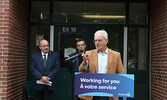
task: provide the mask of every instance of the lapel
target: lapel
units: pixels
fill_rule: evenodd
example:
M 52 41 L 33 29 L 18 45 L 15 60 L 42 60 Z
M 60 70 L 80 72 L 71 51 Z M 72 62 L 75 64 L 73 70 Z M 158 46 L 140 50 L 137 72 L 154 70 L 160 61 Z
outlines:
M 79 65 L 79 57 L 75 57 L 77 58 L 74 58 L 74 68 L 73 66 L 74 71 L 78 71 Z
M 44 63 L 41 51 L 38 53 L 38 55 L 40 64 L 41 64 L 44 68 L 43 64 L 44 66 Z
M 48 68 L 48 64 L 50 64 L 52 54 L 53 53 L 49 51 L 48 54 L 48 56 L 46 64 L 46 68 Z
M 77 68 L 78 66 L 79 68 L 79 57 L 76 57 Z
M 95 66 L 94 64 L 95 69 L 95 73 L 98 73 L 98 56 L 97 49 L 95 49 L 93 53 L 94 57 L 93 57 L 95 64 L 94 62 Z M 95 58 L 95 59 L 94 60 L 94 58 Z
M 113 56 L 112 58 L 112 54 L 111 50 L 108 49 L 108 53 L 107 66 L 107 73 L 109 73 L 110 66 L 112 62 L 111 63 Z

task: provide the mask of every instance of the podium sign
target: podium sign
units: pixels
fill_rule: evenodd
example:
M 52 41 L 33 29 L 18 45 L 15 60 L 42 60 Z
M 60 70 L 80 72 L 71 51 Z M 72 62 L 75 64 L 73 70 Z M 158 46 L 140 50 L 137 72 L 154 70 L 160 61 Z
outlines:
M 134 75 L 132 74 L 106 74 L 88 73 L 82 73 L 76 72 L 75 74 L 74 91 L 74 95 L 91 96 L 99 96 L 116 97 L 129 97 L 133 98 L 134 96 Z

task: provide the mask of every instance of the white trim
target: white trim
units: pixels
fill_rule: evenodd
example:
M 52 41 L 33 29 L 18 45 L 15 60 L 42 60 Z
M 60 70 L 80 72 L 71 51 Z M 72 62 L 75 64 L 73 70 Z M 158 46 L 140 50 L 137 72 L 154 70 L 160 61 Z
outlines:
M 124 40 L 123 44 L 124 42 L 123 47 L 123 64 L 125 73 L 127 73 L 127 49 L 128 47 L 127 46 L 128 34 L 127 35 L 128 31 L 127 33 L 128 29 L 127 27 L 124 27 L 124 37 L 123 42 Z
M 50 25 L 50 50 L 53 51 L 54 49 L 54 25 Z
M 128 36 L 128 28 L 126 27 L 124 27 L 124 33 L 123 37 L 124 35 L 123 44 L 123 61 L 124 71 L 126 75 L 127 73 L 127 52 L 128 46 L 127 48 Z M 124 96 L 123 100 L 127 100 L 126 96 L 125 98 Z

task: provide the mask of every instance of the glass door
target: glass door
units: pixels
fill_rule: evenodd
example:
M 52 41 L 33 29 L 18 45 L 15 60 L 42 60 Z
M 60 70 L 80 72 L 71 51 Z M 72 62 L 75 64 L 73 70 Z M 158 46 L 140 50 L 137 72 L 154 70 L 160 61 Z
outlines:
M 67 26 L 65 25 L 63 26 L 55 26 L 54 43 L 55 44 L 54 47 L 55 47 L 54 50 L 58 52 L 60 56 L 61 68 L 58 74 L 57 78 L 57 82 L 58 86 L 56 91 L 55 92 L 54 98 L 60 100 L 71 100 L 72 98 L 72 76 L 70 72 L 69 74 L 68 67 L 68 62 L 65 60 L 70 54 L 75 52 L 76 50 L 76 41 L 78 38 L 82 38 L 86 41 L 90 40 L 89 39 L 89 37 L 87 37 L 87 27 L 86 27 L 82 25 L 78 26 L 72 25 Z M 89 48 L 88 45 L 87 48 Z
M 149 73 L 150 75 L 149 68 L 149 58 L 148 53 L 149 47 L 148 42 L 148 32 L 147 28 L 129 28 L 128 41 L 128 68 L 127 70 L 128 74 L 134 74 L 135 76 L 134 98 L 130 98 L 127 100 L 149 100 Z

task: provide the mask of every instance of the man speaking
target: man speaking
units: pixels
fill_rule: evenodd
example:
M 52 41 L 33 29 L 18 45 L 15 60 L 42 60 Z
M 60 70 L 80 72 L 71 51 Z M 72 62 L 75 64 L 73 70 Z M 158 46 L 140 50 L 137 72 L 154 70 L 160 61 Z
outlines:
M 79 70 L 80 72 L 97 73 L 102 73 L 119 74 L 124 74 L 124 71 L 120 55 L 120 53 L 112 50 L 107 47 L 108 39 L 108 33 L 104 30 L 99 30 L 95 32 L 94 37 L 94 41 L 96 49 L 92 50 L 86 52 L 83 57 L 83 61 L 81 65 L 79 66 Z M 85 96 L 81 96 L 79 97 L 85 100 L 118 100 L 118 97 L 101 97 Z

